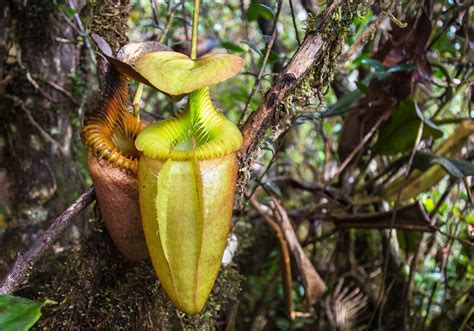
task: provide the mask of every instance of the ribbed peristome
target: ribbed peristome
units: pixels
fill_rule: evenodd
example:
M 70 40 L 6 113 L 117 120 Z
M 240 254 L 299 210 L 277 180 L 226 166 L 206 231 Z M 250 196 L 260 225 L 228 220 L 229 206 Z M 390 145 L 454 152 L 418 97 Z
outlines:
M 139 152 L 134 147 L 135 140 L 142 127 L 142 123 L 126 109 L 129 103 L 128 96 L 128 82 L 127 78 L 112 67 L 107 74 L 105 78 L 105 90 L 94 112 L 86 117 L 81 133 L 82 138 L 84 142 L 96 158 L 106 160 L 115 167 L 132 171 L 133 173 L 137 173 Z
M 145 155 L 154 159 L 181 161 L 188 160 L 195 158 L 199 160 L 218 158 L 238 151 L 242 145 L 243 139 L 239 129 L 221 113 L 214 108 L 208 87 L 190 93 L 188 106 L 185 111 L 175 118 L 169 119 L 149 126 L 140 132 L 136 140 L 136 147 Z

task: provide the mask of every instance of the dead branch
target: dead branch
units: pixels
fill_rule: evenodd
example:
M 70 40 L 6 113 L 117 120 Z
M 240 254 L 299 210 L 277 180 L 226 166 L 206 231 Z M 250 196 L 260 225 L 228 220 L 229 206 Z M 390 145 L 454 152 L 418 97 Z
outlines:
M 323 45 L 323 38 L 318 34 L 314 33 L 307 36 L 303 42 L 302 46 L 298 50 L 288 64 L 283 70 L 276 81 L 268 91 L 265 96 L 262 103 L 257 110 L 250 115 L 241 130 L 244 138 L 243 145 L 238 155 L 242 158 L 249 154 L 259 135 L 264 126 L 265 122 L 271 118 L 277 107 L 291 92 L 301 81 L 312 67 L 313 63 L 317 60 L 317 56 Z
M 281 184 L 286 184 L 297 189 L 304 190 L 312 193 L 316 195 L 321 194 L 325 196 L 330 199 L 334 200 L 340 203 L 345 206 L 351 205 L 351 200 L 349 196 L 329 185 L 324 184 L 316 182 L 311 182 L 299 179 L 293 178 L 289 176 L 278 176 L 270 179 L 269 182 Z
M 324 43 L 322 35 L 316 32 L 307 34 L 302 44 L 287 65 L 282 71 L 275 82 L 265 95 L 262 103 L 255 112 L 250 115 L 241 130 L 244 138 L 243 146 L 239 152 L 239 158 L 243 159 L 251 153 L 258 141 L 258 137 L 265 128 L 266 122 L 272 118 L 277 107 L 299 84 L 312 68 L 314 64 L 321 60 L 322 53 L 320 52 Z M 335 9 L 342 1 L 334 1 L 327 10 L 321 22 L 322 23 L 330 17 Z
M 93 187 L 89 187 L 86 191 L 63 212 L 60 216 L 56 218 L 45 232 L 39 237 L 35 241 L 25 254 L 21 254 L 19 253 L 14 263 L 9 271 L 0 283 L 0 295 L 13 293 L 26 280 L 29 271 L 38 260 L 46 251 L 58 238 L 72 222 L 73 218 L 80 213 L 90 204 L 95 200 L 95 192 Z
M 310 304 L 316 303 L 317 299 L 323 294 L 326 289 L 326 285 L 303 250 L 299 242 L 290 220 L 286 211 L 276 197 L 272 196 L 272 206 L 277 219 L 284 233 L 291 252 L 295 259 L 305 287 L 305 295 L 306 301 Z
M 250 203 L 254 208 L 260 215 L 274 230 L 279 241 L 282 258 L 282 271 L 283 285 L 286 303 L 288 312 L 291 319 L 295 319 L 295 314 L 293 306 L 292 293 L 292 276 L 290 258 L 287 240 L 286 241 L 285 236 L 280 225 L 272 219 L 267 211 L 264 206 L 258 203 L 255 196 L 250 199 Z
M 400 208 L 396 212 L 397 216 L 393 226 L 391 222 L 394 210 L 380 213 L 362 214 L 339 216 L 335 216 L 329 217 L 328 221 L 332 221 L 337 229 L 361 228 L 366 229 L 388 229 L 393 228 L 398 229 L 427 232 L 433 232 L 437 229 L 430 224 L 430 220 L 423 207 L 420 202 L 419 202 Z
M 383 12 L 379 13 L 375 21 L 370 24 L 360 36 L 352 45 L 349 50 L 346 51 L 341 57 L 339 61 L 339 65 L 342 65 L 358 52 L 360 51 L 365 44 L 377 30 L 383 21 L 387 13 Z

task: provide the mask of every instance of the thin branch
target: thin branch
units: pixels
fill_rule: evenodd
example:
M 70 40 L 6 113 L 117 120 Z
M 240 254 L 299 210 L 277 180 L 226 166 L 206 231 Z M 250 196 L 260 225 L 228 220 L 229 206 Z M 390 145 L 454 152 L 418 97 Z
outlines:
M 255 197 L 250 198 L 250 203 L 254 208 L 267 223 L 272 227 L 275 232 L 279 242 L 282 259 L 282 272 L 284 293 L 285 297 L 285 301 L 288 311 L 290 318 L 294 320 L 295 316 L 293 305 L 292 294 L 292 278 L 290 258 L 288 246 L 285 236 L 280 225 L 272 219 L 264 206 L 258 203 Z
M 181 6 L 183 26 L 185 36 L 185 40 L 188 41 L 190 40 L 189 33 L 188 25 L 187 20 L 187 12 L 185 6 L 185 0 L 181 0 Z
M 265 123 L 272 118 L 277 107 L 293 90 L 303 79 L 313 66 L 316 63 L 321 60 L 321 50 L 324 43 L 322 35 L 315 33 L 309 33 L 304 40 L 302 44 L 271 87 L 266 94 L 260 106 L 248 118 L 242 127 L 242 131 L 244 138 L 243 146 L 239 152 L 239 157 L 242 159 L 248 156 L 258 143 L 258 138 L 265 128 Z M 320 25 L 331 16 L 337 5 L 343 2 L 336 0 L 331 4 L 322 20 Z
M 349 206 L 351 203 L 350 197 L 338 190 L 330 186 L 321 183 L 315 182 L 311 182 L 286 176 L 279 176 L 277 177 L 271 178 L 268 182 L 283 184 L 286 184 L 298 189 L 304 190 L 310 192 L 314 194 L 323 194 L 328 198 L 334 200 L 339 203 L 345 206 Z
M 54 103 L 58 103 L 58 101 L 42 89 L 39 85 L 33 78 L 29 72 L 26 72 L 26 77 L 28 81 L 32 84 L 34 88 L 40 92 L 45 98 Z
M 349 50 L 344 53 L 341 57 L 339 61 L 339 65 L 343 64 L 347 61 L 361 49 L 368 40 L 375 32 L 381 24 L 385 17 L 385 13 L 381 12 L 377 17 L 375 21 L 368 26 L 365 30 L 359 37 L 356 42 L 353 43 Z
M 294 9 L 293 0 L 289 0 L 290 9 L 291 11 L 292 21 L 296 38 L 298 46 L 301 46 L 301 41 L 299 36 L 298 25 L 297 27 L 296 17 Z
M 49 80 L 43 79 L 44 82 L 64 95 L 73 103 L 77 106 L 79 104 L 74 98 L 71 92 L 66 89 L 62 86 L 54 82 Z
M 164 29 L 163 29 L 159 39 L 160 43 L 165 43 L 167 36 L 170 30 L 175 17 L 176 11 L 179 5 L 176 5 L 172 7 L 168 15 L 167 21 L 165 25 Z
M 94 65 L 98 64 L 97 63 L 94 51 L 90 43 L 87 32 L 85 30 L 84 26 L 75 6 L 74 2 L 72 0 L 68 0 L 68 4 L 74 11 L 74 20 L 75 20 L 78 27 L 80 33 L 79 33 L 82 38 L 87 49 L 90 57 Z
M 267 42 L 263 59 L 260 69 L 254 84 L 243 111 L 240 116 L 239 123 L 244 119 L 249 106 L 251 101 L 257 90 L 260 84 L 264 71 L 267 62 L 272 48 L 276 38 L 277 34 L 277 25 L 282 6 L 283 1 L 281 0 L 278 3 L 277 11 L 275 16 L 273 25 L 272 30 L 271 39 Z
M 460 242 L 471 247 L 474 247 L 474 243 L 473 243 L 468 240 L 462 238 L 458 236 L 454 235 L 451 234 L 443 231 L 439 228 L 438 227 L 437 232 L 438 232 L 442 235 L 443 235 L 450 239 L 459 241 Z
M 374 135 L 381 125 L 388 117 L 391 114 L 387 112 L 382 116 L 380 116 L 380 117 L 374 125 L 369 131 L 363 138 L 357 146 L 343 162 L 332 177 L 337 178 L 346 168 L 354 158 L 362 149 Z
M 305 253 L 300 244 L 287 213 L 282 205 L 277 198 L 271 195 L 273 212 L 283 231 L 291 252 L 294 257 L 304 284 L 306 301 L 310 304 L 314 304 L 319 297 L 323 294 L 326 289 L 326 285 Z
M 79 214 L 90 204 L 95 200 L 95 192 L 93 187 L 89 187 L 84 193 L 63 212 L 60 216 L 56 218 L 45 232 L 35 240 L 33 244 L 26 253 L 18 255 L 13 265 L 0 283 L 0 295 L 13 293 L 26 279 L 30 269 L 46 251 L 58 238 L 72 222 L 75 216 Z
M 160 26 L 158 18 L 157 9 L 157 5 L 156 0 L 150 0 L 151 9 L 152 9 L 153 24 L 155 28 L 161 29 Z
M 394 226 L 400 201 L 402 191 L 409 177 L 415 155 L 422 137 L 423 129 L 423 122 L 420 122 L 419 128 L 418 130 L 416 139 L 411 152 L 407 167 L 407 170 L 403 180 L 403 184 L 400 188 L 398 192 L 394 207 L 394 212 L 392 216 L 388 237 L 387 244 L 387 250 L 384 259 L 382 282 L 380 289 L 376 307 L 368 325 L 371 326 L 374 319 L 377 311 L 383 312 L 384 306 L 384 295 L 389 292 L 386 292 L 385 284 L 388 272 L 389 263 L 389 259 L 391 240 Z M 382 317 L 382 313 L 379 316 L 379 326 Z
M 34 118 L 24 103 L 22 99 L 21 99 L 16 96 L 8 94 L 4 94 L 5 97 L 12 100 L 16 106 L 20 107 L 23 111 L 32 125 L 36 128 L 44 139 L 56 148 L 65 156 L 69 156 L 70 152 L 69 147 L 70 142 L 68 138 L 72 133 L 68 131 L 65 135 L 65 140 L 64 145 L 60 143 L 51 136 Z M 70 128 L 67 130 L 71 130 Z

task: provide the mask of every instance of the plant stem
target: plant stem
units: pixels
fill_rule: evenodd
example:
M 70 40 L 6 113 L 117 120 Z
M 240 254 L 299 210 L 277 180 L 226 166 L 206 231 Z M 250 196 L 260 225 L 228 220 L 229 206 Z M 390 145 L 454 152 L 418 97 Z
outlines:
M 133 102 L 133 114 L 134 116 L 139 118 L 139 111 L 140 103 L 143 91 L 143 84 L 141 83 L 139 83 L 137 89 Z
M 194 4 L 193 23 L 192 30 L 191 49 L 191 53 L 190 55 L 191 59 L 196 59 L 197 55 L 197 38 L 198 30 L 199 16 L 200 0 L 195 0 Z

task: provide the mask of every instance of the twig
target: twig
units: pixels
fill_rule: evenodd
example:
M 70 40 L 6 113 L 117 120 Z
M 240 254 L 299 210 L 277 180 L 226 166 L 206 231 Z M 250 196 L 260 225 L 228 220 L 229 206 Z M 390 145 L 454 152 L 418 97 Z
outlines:
M 291 0 L 289 0 L 290 9 L 292 18 L 292 21 L 294 29 L 297 42 L 298 46 L 301 46 L 301 41 L 299 35 L 298 27 L 296 22 L 296 18 L 294 8 L 293 1 Z
M 409 177 L 411 170 L 414 158 L 420 141 L 422 137 L 423 129 L 424 126 L 421 120 L 418 131 L 416 139 L 411 152 L 409 162 L 408 160 L 407 170 L 403 180 L 403 184 L 400 188 L 398 192 L 394 207 L 394 212 L 392 216 L 389 232 L 387 243 L 387 248 L 386 253 L 384 257 L 384 262 L 383 271 L 382 282 L 379 293 L 376 307 L 368 325 L 370 328 L 375 317 L 377 310 L 383 311 L 384 307 L 384 304 L 382 304 L 383 298 L 385 291 L 385 282 L 387 277 L 388 271 L 389 258 L 391 241 L 393 231 L 392 230 L 394 226 L 397 215 L 397 210 L 399 206 L 402 191 Z M 382 314 L 379 314 L 379 325 L 381 320 Z M 404 320 L 405 323 L 405 317 Z
M 29 72 L 26 72 L 26 77 L 28 81 L 32 84 L 34 88 L 40 92 L 45 98 L 54 103 L 56 103 L 59 101 L 57 100 L 43 90 L 39 85 L 33 78 Z
M 175 16 L 176 10 L 177 9 L 179 5 L 174 5 L 169 13 L 167 21 L 165 26 L 159 39 L 160 42 L 163 43 L 165 42 L 166 38 L 171 27 Z
M 454 235 L 451 234 L 443 231 L 439 228 L 438 227 L 437 232 L 438 232 L 442 235 L 443 235 L 450 239 L 459 241 L 460 242 L 471 247 L 474 247 L 474 243 L 473 243 L 468 240 L 462 238 L 458 236 Z
M 8 94 L 4 94 L 5 97 L 10 99 L 14 102 L 15 106 L 20 107 L 26 115 L 31 124 L 39 131 L 43 138 L 56 148 L 65 156 L 69 156 L 70 152 L 68 147 L 70 142 L 69 140 L 72 133 L 70 127 L 67 131 L 65 137 L 66 138 L 64 144 L 61 144 L 50 135 L 34 118 L 24 103 L 23 100 L 16 96 Z
M 378 28 L 383 21 L 385 17 L 385 13 L 381 12 L 373 23 L 371 23 L 359 37 L 356 42 L 353 43 L 349 50 L 346 51 L 341 57 L 339 61 L 339 65 L 343 64 L 350 59 L 353 55 L 357 53 Z
M 446 15 L 448 11 L 452 9 L 456 9 L 456 12 L 451 16 L 450 20 L 446 23 L 444 25 L 437 35 L 432 38 L 429 45 L 428 45 L 426 49 L 430 50 L 440 37 L 444 35 L 446 31 L 449 27 L 453 26 L 453 24 L 456 20 L 459 14 L 460 13 L 465 10 L 469 9 L 474 3 L 474 1 L 470 0 L 472 1 L 468 1 L 465 3 L 460 5 L 456 4 L 452 6 L 446 11 L 442 15 Z
M 300 47 L 286 66 L 282 71 L 278 78 L 266 94 L 257 110 L 250 115 L 242 127 L 242 131 L 244 138 L 243 146 L 239 152 L 239 157 L 243 159 L 248 156 L 258 143 L 258 137 L 265 128 L 265 124 L 273 115 L 277 107 L 292 91 L 302 80 L 311 69 L 315 63 L 321 60 L 321 50 L 324 43 L 322 36 L 317 33 L 309 33 L 304 40 Z M 340 2 L 336 0 L 331 4 L 326 13 L 325 18 L 329 17 Z
M 157 7 L 156 0 L 150 0 L 150 3 L 152 10 L 153 24 L 155 28 L 161 29 L 158 18 L 157 11 Z
M 326 289 L 326 285 L 303 250 L 289 219 L 288 215 L 278 199 L 272 195 L 271 197 L 272 201 L 272 208 L 274 209 L 274 213 L 284 233 L 291 252 L 295 259 L 305 288 L 305 295 L 306 299 L 309 304 L 314 304 L 316 301 L 323 293 Z
M 279 136 L 280 137 L 275 138 L 274 141 L 276 143 L 280 140 L 281 143 L 276 147 L 272 154 L 272 156 L 268 164 L 268 165 L 258 178 L 256 180 L 257 183 L 262 183 L 262 181 L 265 176 L 274 164 L 277 159 L 277 157 L 281 151 L 282 148 L 284 144 L 284 141 L 292 126 L 292 122 Z M 250 195 L 249 196 L 250 199 L 259 187 L 259 185 L 257 185 L 252 191 Z
M 351 203 L 350 197 L 330 186 L 321 183 L 315 182 L 310 182 L 303 180 L 294 178 L 287 176 L 280 176 L 272 178 L 267 182 L 287 184 L 296 188 L 310 192 L 314 194 L 323 194 L 328 198 L 333 200 L 345 206 L 349 206 Z
M 425 330 L 428 317 L 431 310 L 431 306 L 433 302 L 434 296 L 436 292 L 438 286 L 438 282 L 435 282 L 432 287 L 431 293 L 428 301 L 426 310 L 426 314 L 423 319 L 421 327 L 421 330 L 423 331 Z
M 184 27 L 185 40 L 188 41 L 190 40 L 189 33 L 189 31 L 187 23 L 187 14 L 185 6 L 185 0 L 181 0 L 182 13 L 183 29 Z
M 49 142 L 54 146 L 65 156 L 69 156 L 70 152 L 69 148 L 68 147 L 61 144 L 50 135 L 33 117 L 31 113 L 24 104 L 21 104 L 20 108 L 24 111 L 30 122 L 40 133 L 43 137 L 43 138 Z
M 64 95 L 73 103 L 76 105 L 80 105 L 79 104 L 74 98 L 71 92 L 67 90 L 62 86 L 52 81 L 51 81 L 44 79 L 43 80 L 41 80 Z
M 406 310 L 408 310 L 412 294 L 412 289 L 411 282 L 412 284 L 413 275 L 416 270 L 419 258 L 421 253 L 424 248 L 425 241 L 427 236 L 423 234 L 417 245 L 414 255 L 410 264 L 410 269 L 409 278 L 406 284 L 405 291 L 403 307 L 404 315 Z M 434 223 L 439 209 L 446 199 L 454 186 L 454 181 L 451 180 L 448 185 L 448 186 L 440 198 L 437 202 L 434 208 L 429 215 L 430 222 L 430 226 L 434 227 Z M 432 293 L 428 303 L 427 314 L 423 322 L 423 330 L 424 328 L 425 320 L 428 315 L 436 286 L 435 286 Z M 433 236 L 433 243 L 435 242 Z
M 370 130 L 363 138 L 357 146 L 349 155 L 343 162 L 336 171 L 334 175 L 331 177 L 336 178 L 346 169 L 346 168 L 353 159 L 360 151 L 372 137 L 376 132 L 380 126 L 387 118 L 387 116 L 391 114 L 387 113 L 382 116 L 381 116 Z
M 259 72 L 255 81 L 253 87 L 249 96 L 247 99 L 245 107 L 240 116 L 239 123 L 244 119 L 249 106 L 252 99 L 260 84 L 266 64 L 268 60 L 269 56 L 277 35 L 277 25 L 282 6 L 283 1 L 281 0 L 278 3 L 277 11 L 275 16 L 273 25 L 272 30 L 271 39 L 267 42 L 263 59 Z
M 79 33 L 82 38 L 87 49 L 90 57 L 94 65 L 98 64 L 97 63 L 95 56 L 94 50 L 93 50 L 89 41 L 87 32 L 85 31 L 84 26 L 78 13 L 74 3 L 72 0 L 68 0 L 68 4 L 74 11 L 74 21 L 75 19 L 77 25 L 80 32 L 81 33 Z
M 80 213 L 90 204 L 95 200 L 95 192 L 93 187 L 89 187 L 84 193 L 63 212 L 60 216 L 56 218 L 45 232 L 39 237 L 35 241 L 25 254 L 18 254 L 18 255 L 13 265 L 0 284 L 0 295 L 13 293 L 26 279 L 30 269 L 46 251 L 58 238 L 72 222 L 74 217 Z
M 282 259 L 282 272 L 284 293 L 285 297 L 285 301 L 288 311 L 290 318 L 294 320 L 295 316 L 293 305 L 292 294 L 292 278 L 290 258 L 288 246 L 285 236 L 280 225 L 274 221 L 266 211 L 264 207 L 257 202 L 255 197 L 250 197 L 250 203 L 254 208 L 267 223 L 272 227 L 275 232 L 279 242 Z

